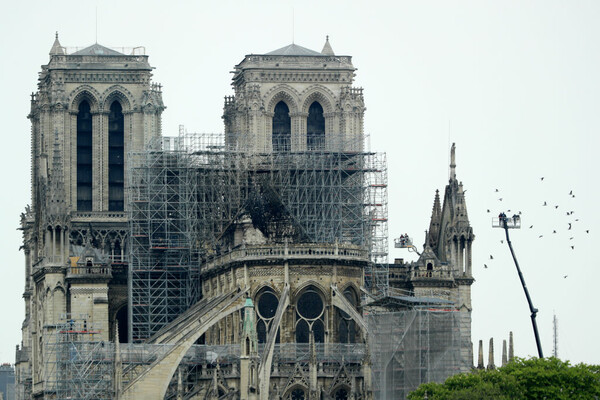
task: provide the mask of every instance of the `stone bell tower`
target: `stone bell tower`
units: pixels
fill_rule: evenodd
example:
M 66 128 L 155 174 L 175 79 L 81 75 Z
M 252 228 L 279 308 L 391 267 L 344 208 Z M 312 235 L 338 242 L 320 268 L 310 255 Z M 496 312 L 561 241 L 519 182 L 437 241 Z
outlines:
M 294 44 L 263 54 L 248 54 L 235 68 L 232 85 L 236 94 L 225 98 L 224 116 L 226 137 L 230 146 L 243 151 L 262 153 L 277 152 L 296 152 L 318 150 L 343 151 L 362 151 L 363 134 L 364 100 L 361 88 L 352 88 L 355 72 L 351 56 L 335 55 L 328 38 L 321 52 L 316 51 Z
M 436 192 L 429 230 L 426 240 L 426 248 L 444 264 L 446 269 L 452 269 L 446 272 L 453 277 L 453 289 L 458 310 L 460 314 L 461 354 L 466 370 L 472 365 L 471 320 L 472 305 L 471 300 L 471 287 L 474 282 L 472 271 L 472 246 L 475 236 L 469 221 L 463 184 L 456 177 L 456 148 L 453 142 L 451 149 L 450 158 L 449 181 L 445 189 L 443 205 L 440 205 L 439 192 Z M 440 273 L 434 262 L 433 274 Z
M 28 117 L 31 121 L 31 203 L 21 217 L 26 263 L 25 299 L 26 313 L 22 331 L 22 344 L 17 350 L 16 368 L 18 385 L 22 390 L 22 397 L 33 395 L 43 399 L 53 377 L 47 366 L 51 357 L 47 344 L 67 315 L 71 322 L 94 331 L 103 340 L 113 339 L 109 333 L 117 318 L 127 327 L 126 250 L 127 221 L 126 217 L 127 153 L 133 150 L 141 150 L 146 143 L 161 135 L 161 115 L 164 108 L 160 85 L 151 83 L 152 69 L 143 48 L 110 49 L 97 43 L 82 49 L 65 48 L 60 43 L 57 34 L 50 52 L 50 60 L 39 73 L 38 92 L 31 94 L 31 110 Z

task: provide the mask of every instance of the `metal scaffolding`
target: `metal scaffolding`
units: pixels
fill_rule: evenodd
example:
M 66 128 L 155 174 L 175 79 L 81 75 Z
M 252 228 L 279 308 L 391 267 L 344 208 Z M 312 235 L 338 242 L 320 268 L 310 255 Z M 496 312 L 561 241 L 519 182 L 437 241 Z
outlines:
M 442 382 L 448 377 L 461 372 L 462 364 L 461 360 L 460 311 L 443 311 L 423 309 L 385 313 L 381 312 L 367 314 L 367 320 L 369 331 L 369 344 L 372 362 L 373 386 L 375 398 L 379 400 L 405 399 L 408 393 L 424 382 Z
M 91 326 L 86 322 L 87 318 L 81 318 L 77 320 L 70 319 L 57 325 L 47 326 L 48 332 L 44 337 L 45 361 L 44 365 L 45 385 L 44 391 L 49 394 L 53 393 L 57 399 L 89 400 L 94 399 L 107 400 L 112 398 L 114 367 L 114 344 L 101 340 L 100 335 L 102 331 L 99 327 Z
M 285 151 L 258 153 L 245 152 L 235 146 L 241 141 L 221 134 L 189 134 L 180 128 L 180 136 L 172 138 L 161 138 L 161 143 L 152 143 L 146 151 L 129 154 L 128 187 L 130 237 L 130 322 L 132 341 L 141 341 L 149 337 L 197 301 L 201 295 L 198 277 L 199 265 L 210 257 L 228 252 L 234 244 L 231 239 L 233 226 L 241 217 L 250 217 L 254 226 L 272 243 L 287 241 L 299 243 L 351 243 L 369 250 L 372 263 L 365 272 L 365 287 L 375 295 L 386 293 L 388 285 L 387 242 L 387 168 L 384 154 L 353 150 L 356 146 L 345 145 L 345 137 L 330 137 L 324 148 L 295 152 Z

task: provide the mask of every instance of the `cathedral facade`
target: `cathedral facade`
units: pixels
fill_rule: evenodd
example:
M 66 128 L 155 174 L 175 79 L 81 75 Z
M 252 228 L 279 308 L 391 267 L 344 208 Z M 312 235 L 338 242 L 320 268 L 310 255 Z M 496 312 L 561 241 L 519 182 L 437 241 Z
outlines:
M 336 55 L 327 39 L 321 53 L 293 44 L 268 53 L 247 55 L 235 68 L 232 85 L 235 94 L 224 99 L 224 134 L 210 137 L 183 133 L 170 139 L 161 133 L 162 87 L 151 80 L 151 67 L 142 47 L 119 51 L 96 44 L 76 51 L 62 47 L 57 36 L 31 101 L 32 145 L 32 203 L 21 216 L 26 275 L 24 298 L 26 313 L 16 357 L 16 377 L 19 398 L 228 399 L 347 399 L 400 398 L 406 394 L 385 383 L 405 374 L 408 350 L 380 366 L 380 352 L 391 353 L 380 345 L 376 324 L 365 316 L 425 309 L 451 310 L 457 339 L 445 354 L 454 354 L 449 371 L 467 371 L 472 365 L 470 330 L 471 243 L 474 237 L 468 221 L 462 186 L 456 179 L 453 146 L 451 175 L 442 206 L 437 194 L 425 247 L 417 263 L 387 264 L 387 186 L 385 158 L 364 148 L 364 100 L 361 88 L 352 87 L 355 70 L 350 56 Z M 396 384 L 406 391 L 409 385 L 398 378 Z M 419 372 L 419 383 L 431 377 Z M 404 336 L 392 327 L 399 341 Z

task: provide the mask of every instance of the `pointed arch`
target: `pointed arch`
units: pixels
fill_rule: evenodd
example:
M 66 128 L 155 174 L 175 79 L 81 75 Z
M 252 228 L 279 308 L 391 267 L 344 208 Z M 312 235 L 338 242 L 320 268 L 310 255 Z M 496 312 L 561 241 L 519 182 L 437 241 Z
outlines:
M 291 151 L 291 123 L 290 110 L 285 101 L 281 100 L 276 104 L 273 112 L 272 127 L 272 145 L 273 151 Z
M 296 113 L 299 111 L 300 97 L 298 93 L 294 88 L 289 85 L 285 84 L 281 84 L 273 88 L 266 93 L 264 97 L 264 104 L 266 104 L 266 112 L 272 113 L 274 110 L 276 104 L 281 101 L 284 101 L 289 108 L 291 113 Z
M 124 120 L 123 107 L 120 100 L 115 98 L 110 105 L 108 119 L 108 186 L 109 211 L 124 211 Z
M 324 113 L 329 113 L 334 112 L 334 106 L 336 102 L 334 93 L 328 89 L 320 85 L 315 85 L 305 90 L 302 94 L 302 103 L 300 111 L 307 114 L 312 103 L 317 102 L 323 107 Z
M 129 90 L 124 87 L 120 85 L 113 85 L 104 91 L 102 95 L 103 100 L 102 103 L 102 109 L 108 111 L 115 100 L 119 102 L 122 108 L 123 113 L 127 113 L 133 111 L 137 105 L 132 94 Z
M 100 100 L 101 95 L 96 89 L 88 85 L 81 85 L 75 90 L 70 94 L 69 108 L 72 113 L 75 114 L 78 112 L 79 106 L 82 101 L 87 100 L 90 105 L 91 112 L 95 113 L 99 111 L 100 104 Z
M 91 107 L 86 92 L 82 92 L 81 100 L 77 105 L 76 130 L 76 161 L 77 177 L 76 181 L 77 199 L 77 211 L 91 211 L 93 206 L 92 186 L 93 182 L 93 121 Z
M 308 150 L 314 150 L 323 149 L 325 146 L 325 119 L 322 105 L 318 101 L 314 101 L 309 107 L 307 121 L 306 145 Z

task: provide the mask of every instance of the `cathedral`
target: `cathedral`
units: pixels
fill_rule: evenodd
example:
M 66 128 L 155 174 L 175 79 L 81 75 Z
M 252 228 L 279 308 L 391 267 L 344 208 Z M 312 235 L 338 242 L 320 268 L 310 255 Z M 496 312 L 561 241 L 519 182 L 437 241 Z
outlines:
M 387 214 L 387 168 L 384 154 L 370 151 L 365 145 L 363 88 L 352 87 L 356 69 L 350 56 L 335 54 L 328 38 L 320 52 L 294 44 L 263 54 L 247 54 L 233 70 L 233 94 L 225 97 L 222 134 L 194 134 L 181 127 L 178 136 L 162 136 L 162 86 L 152 81 L 152 69 L 144 48 L 110 49 L 97 43 L 79 50 L 61 46 L 57 35 L 50 51 L 50 59 L 39 74 L 38 91 L 31 96 L 31 202 L 21 216 L 25 262 L 25 317 L 15 363 L 17 397 L 23 399 L 402 399 L 422 382 L 437 381 L 472 368 L 471 317 L 471 247 L 474 236 L 469 222 L 462 183 L 457 180 L 455 146 L 451 150 L 450 177 L 442 200 L 436 191 L 430 224 L 421 253 L 404 235 L 395 245 L 419 253 L 417 262 L 388 261 Z

